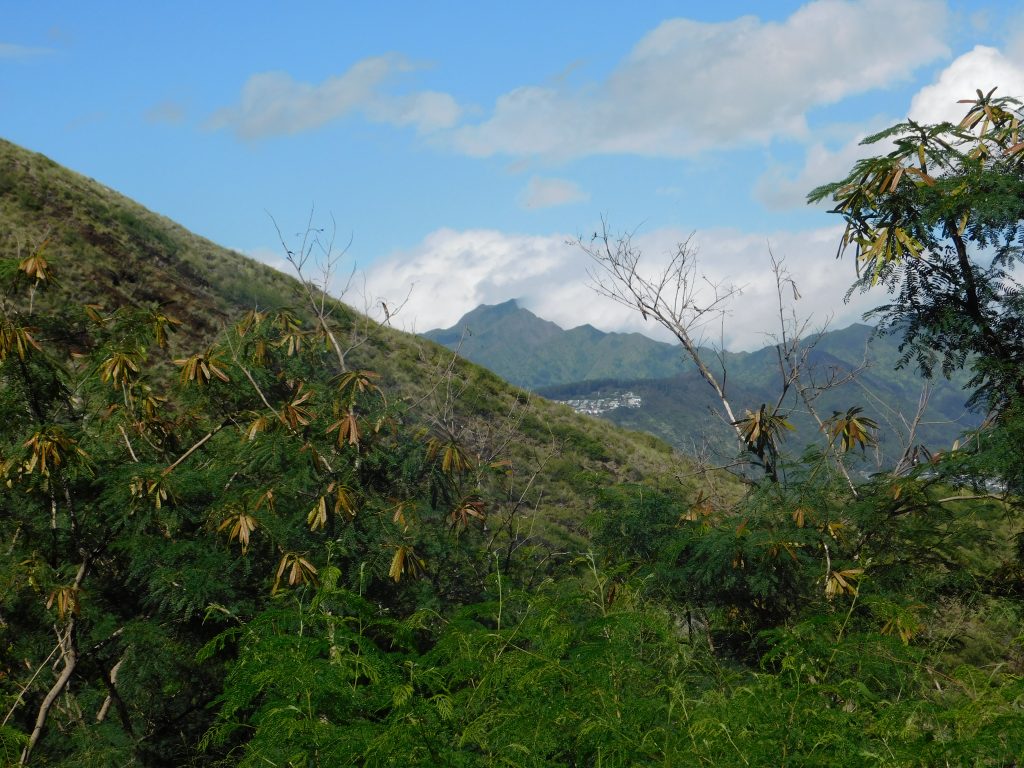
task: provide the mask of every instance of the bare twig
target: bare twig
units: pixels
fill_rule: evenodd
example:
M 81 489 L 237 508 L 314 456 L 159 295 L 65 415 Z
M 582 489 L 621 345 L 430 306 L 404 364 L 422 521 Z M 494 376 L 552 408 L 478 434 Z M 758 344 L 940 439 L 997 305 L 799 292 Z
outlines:
M 35 671 L 30 678 L 24 685 L 15 700 L 2 722 L 0 722 L 0 727 L 5 726 L 18 707 L 24 702 L 24 694 L 29 690 L 36 679 L 50 661 L 64 646 L 59 637 L 58 642 L 45 660 L 39 664 Z
M 298 250 L 291 250 L 275 219 L 268 212 L 287 260 L 295 270 L 307 302 L 315 317 L 317 325 L 329 342 L 335 354 L 341 371 L 347 371 L 346 357 L 355 348 L 365 342 L 366 336 L 354 338 L 348 348 L 343 348 L 330 321 L 337 302 L 348 292 L 356 273 L 355 263 L 337 300 L 331 297 L 328 291 L 333 277 L 340 263 L 347 255 L 353 240 L 351 234 L 345 246 L 339 250 L 335 248 L 336 224 L 332 216 L 332 227 L 328 236 L 322 228 L 313 227 L 314 210 L 311 209 L 305 232 L 301 233 L 301 240 Z M 321 273 L 316 283 L 307 277 L 307 266 L 312 258 Z
M 842 475 L 851 491 L 856 497 L 857 491 L 848 470 L 827 434 L 826 425 L 815 407 L 815 401 L 825 391 L 841 385 L 852 379 L 856 374 L 850 373 L 840 378 L 834 370 L 824 383 L 815 384 L 813 367 L 810 362 L 811 353 L 824 334 L 827 323 L 808 337 L 809 319 L 799 319 L 794 308 L 787 317 L 786 287 L 791 290 L 794 303 L 801 297 L 794 279 L 784 265 L 784 258 L 776 257 L 769 244 L 768 250 L 773 274 L 775 278 L 780 331 L 775 345 L 781 380 L 780 392 L 775 409 L 781 408 L 791 387 L 795 389 L 797 395 L 817 425 L 819 432 L 824 436 L 824 453 Z
M 1005 504 L 1009 501 L 1005 495 L 987 493 L 983 494 L 957 495 L 937 499 L 935 503 L 944 504 L 959 501 L 983 500 L 985 499 L 994 500 Z
M 130 441 L 126 432 L 124 429 L 123 425 L 118 425 L 121 433 L 124 439 L 124 441 L 132 458 L 135 463 L 140 462 L 134 451 Z
M 640 312 L 644 320 L 653 319 L 675 336 L 697 368 L 700 375 L 714 391 L 736 436 L 741 452 L 746 452 L 746 445 L 725 388 L 726 378 L 723 372 L 717 375 L 709 366 L 702 348 L 703 335 L 707 326 L 723 317 L 731 300 L 742 292 L 733 285 L 716 283 L 697 273 L 696 250 L 691 237 L 679 244 L 663 270 L 649 277 L 640 272 L 641 252 L 633 245 L 631 232 L 616 238 L 609 233 L 606 222 L 602 220 L 602 230 L 588 242 L 578 239 L 573 243 L 592 259 L 594 267 L 590 272 L 593 287 L 599 294 Z
M 59 695 L 63 692 L 75 669 L 79 658 L 75 636 L 76 616 L 74 611 L 70 611 L 64 632 L 59 641 L 63 666 L 61 672 L 39 706 L 35 723 L 29 739 L 20 756 L 19 765 L 27 765 L 33 749 L 41 736 L 50 710 Z M 78 570 L 73 585 L 73 590 L 79 588 L 88 570 L 89 559 L 84 559 Z
M 116 688 L 119 672 L 126 658 L 126 653 L 116 662 L 109 672 L 105 681 L 108 689 L 108 693 L 96 715 L 96 723 L 103 722 L 112 704 L 116 702 L 118 707 L 120 718 L 125 729 L 130 735 L 133 731 L 127 709 Z
M 225 422 L 208 433 L 191 447 L 163 471 L 162 475 L 165 476 L 170 473 L 215 435 L 224 428 L 228 422 Z

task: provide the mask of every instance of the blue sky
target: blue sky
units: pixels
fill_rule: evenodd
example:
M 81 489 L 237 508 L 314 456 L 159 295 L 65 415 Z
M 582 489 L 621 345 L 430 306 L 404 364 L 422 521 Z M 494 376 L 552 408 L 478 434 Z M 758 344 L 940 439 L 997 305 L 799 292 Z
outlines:
M 333 216 L 363 276 L 345 298 L 360 308 L 407 303 L 393 323 L 414 330 L 448 325 L 474 306 L 512 298 L 566 327 L 586 322 L 608 329 L 655 331 L 625 309 L 598 298 L 588 285 L 586 258 L 565 242 L 608 219 L 615 230 L 634 230 L 652 268 L 693 230 L 703 273 L 745 289 L 725 323 L 724 340 L 734 348 L 759 347 L 773 315 L 767 249 L 784 256 L 805 297 L 795 311 L 844 326 L 880 296 L 841 301 L 854 266 L 833 260 L 837 221 L 801 201 L 811 186 L 839 177 L 858 156 L 859 137 L 910 115 L 933 120 L 955 114 L 954 102 L 981 86 L 1024 97 L 1024 17 L 1014 3 L 925 0 L 818 0 L 808 3 L 422 3 L 368 4 L 346 3 L 5 3 L 0 34 L 0 135 L 82 172 L 223 245 L 278 265 L 282 255 L 268 211 L 289 235 L 302 229 L 312 207 L 321 226 Z

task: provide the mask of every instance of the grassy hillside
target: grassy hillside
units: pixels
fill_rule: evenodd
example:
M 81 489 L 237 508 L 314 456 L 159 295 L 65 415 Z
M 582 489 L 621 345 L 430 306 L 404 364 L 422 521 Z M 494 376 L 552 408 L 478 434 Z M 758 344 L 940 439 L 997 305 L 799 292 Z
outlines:
M 35 299 L 56 312 L 73 303 L 94 303 L 109 311 L 124 306 L 160 305 L 182 323 L 183 332 L 171 337 L 172 357 L 200 351 L 213 335 L 250 309 L 290 306 L 304 312 L 298 280 L 196 235 L 102 185 L 62 167 L 47 158 L 0 139 L 0 256 L 24 258 L 41 247 L 58 276 L 58 283 Z M 597 479 L 640 479 L 678 488 L 674 476 L 685 472 L 687 463 L 666 444 L 647 435 L 628 432 L 514 388 L 483 368 L 462 360 L 432 342 L 375 324 L 340 304 L 335 316 L 344 320 L 358 345 L 349 358 L 351 366 L 380 372 L 383 386 L 406 400 L 424 424 L 444 418 L 472 445 L 481 447 L 502 429 L 515 431 L 516 439 L 508 441 L 509 458 L 526 477 L 538 472 L 525 505 L 536 512 L 546 536 L 574 533 L 589 510 L 585 495 Z M 62 321 L 71 324 L 81 321 L 70 317 Z
M 536 766 L 735 765 L 859 765 L 1018 765 L 1024 758 L 1020 539 L 1021 421 L 1013 418 L 926 466 L 848 483 L 827 455 L 738 487 L 714 473 L 699 474 L 663 441 L 585 417 L 521 390 L 429 341 L 396 332 L 329 301 L 330 320 L 300 300 L 311 288 L 201 240 L 95 184 L 7 144 L 0 207 L 0 633 L 0 763 L 49 766 L 494 765 Z M 664 395 L 692 404 L 685 377 Z M 751 354 L 736 365 L 757 372 L 769 361 Z
M 101 184 L 63 168 L 47 158 L 0 139 L 0 241 L 5 256 L 26 255 L 43 245 L 46 256 L 58 267 L 60 284 L 50 294 L 55 301 L 70 298 L 112 307 L 153 302 L 167 305 L 193 333 L 213 333 L 242 308 L 277 305 L 291 300 L 295 283 L 271 268 L 223 248 L 146 209 Z

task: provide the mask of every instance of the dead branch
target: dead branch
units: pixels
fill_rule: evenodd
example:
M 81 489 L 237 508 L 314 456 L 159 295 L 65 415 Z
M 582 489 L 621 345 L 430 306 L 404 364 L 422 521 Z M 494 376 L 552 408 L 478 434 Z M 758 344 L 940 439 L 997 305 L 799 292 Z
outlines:
M 578 239 L 573 243 L 591 258 L 594 268 L 589 272 L 594 289 L 600 294 L 632 309 L 639 311 L 644 320 L 654 319 L 680 342 L 686 354 L 696 366 L 700 375 L 714 391 L 736 436 L 741 451 L 746 452 L 746 445 L 725 388 L 725 373 L 716 374 L 706 361 L 702 344 L 706 327 L 724 318 L 729 302 L 742 292 L 737 287 L 713 282 L 697 271 L 696 248 L 691 236 L 679 244 L 664 269 L 650 277 L 640 271 L 641 252 L 632 244 L 632 232 L 615 238 L 609 233 L 606 222 L 602 220 L 602 230 L 588 242 Z
M 122 725 L 127 733 L 134 734 L 127 706 L 117 690 L 117 681 L 119 672 L 127 656 L 127 652 L 114 664 L 104 681 L 109 691 L 96 715 L 96 723 L 103 722 L 110 709 L 111 704 L 116 704 Z
M 824 385 L 814 384 L 814 371 L 810 361 L 811 353 L 824 334 L 828 321 L 806 341 L 810 319 L 800 319 L 792 307 L 788 318 L 786 310 L 785 288 L 791 289 L 794 303 L 801 297 L 794 279 L 784 265 L 785 258 L 776 257 L 769 244 L 768 249 L 772 271 L 775 279 L 780 333 L 775 345 L 781 380 L 780 394 L 776 406 L 777 410 L 781 408 L 791 387 L 795 388 L 797 395 L 817 425 L 819 431 L 824 437 L 824 453 L 843 476 L 852 493 L 857 496 L 856 488 L 842 458 L 827 435 L 827 429 L 815 406 L 815 401 L 824 391 L 839 386 L 852 378 L 853 373 L 840 380 L 833 372 Z
M 225 427 L 228 422 L 227 421 L 209 432 L 186 451 L 162 472 L 162 476 L 168 475 L 197 450 L 201 448 L 204 444 Z
M 908 470 L 913 464 L 915 453 L 914 449 L 917 431 L 921 423 L 930 395 L 930 387 L 926 382 L 922 388 L 917 407 L 914 415 L 909 423 L 900 413 L 899 415 L 907 429 L 907 434 L 904 444 L 904 450 L 893 471 L 893 475 L 898 475 Z
M 287 260 L 295 271 L 308 304 L 320 329 L 328 340 L 336 356 L 342 373 L 347 371 L 346 355 L 353 349 L 343 350 L 329 322 L 334 310 L 333 301 L 328 292 L 331 280 L 340 262 L 347 254 L 352 242 L 352 236 L 340 251 L 335 248 L 336 226 L 332 215 L 332 231 L 325 241 L 319 237 L 325 231 L 313 227 L 314 210 L 311 209 L 305 232 L 301 233 L 301 241 L 297 251 L 290 249 L 274 217 L 268 213 L 274 226 Z M 307 265 L 318 250 L 319 258 L 315 259 L 321 271 L 320 282 L 314 282 L 307 277 Z M 341 297 L 346 293 L 355 274 L 355 264 L 341 293 Z
M 19 765 L 27 765 L 33 749 L 41 736 L 50 710 L 59 695 L 63 692 L 77 665 L 79 658 L 75 633 L 76 623 L 75 611 L 70 611 L 63 635 L 59 635 L 59 644 L 63 666 L 60 674 L 40 704 L 33 730 L 19 760 Z M 85 559 L 79 567 L 73 585 L 74 590 L 79 588 L 88 570 L 89 560 Z
M 133 460 L 133 462 L 137 463 L 140 461 L 134 451 L 128 436 L 122 425 L 118 425 L 120 431 L 124 439 L 124 441 Z

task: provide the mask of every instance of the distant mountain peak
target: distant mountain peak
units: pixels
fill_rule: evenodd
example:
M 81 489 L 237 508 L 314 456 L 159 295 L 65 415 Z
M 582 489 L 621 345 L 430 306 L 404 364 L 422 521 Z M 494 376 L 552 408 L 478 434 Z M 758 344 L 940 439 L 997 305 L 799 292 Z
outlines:
M 461 332 L 468 328 L 471 332 L 475 334 L 498 324 L 505 324 L 512 322 L 517 324 L 542 326 L 550 332 L 552 329 L 563 330 L 556 324 L 541 318 L 529 310 L 521 306 L 518 299 L 514 298 L 497 304 L 481 304 L 464 314 L 454 325 L 447 329 L 436 329 L 428 331 L 424 335 L 432 338 L 439 333 L 449 333 L 457 330 Z
M 481 305 L 466 314 L 452 328 L 431 330 L 422 335 L 458 351 L 465 357 L 492 369 L 517 385 L 533 388 L 586 379 L 627 376 L 653 378 L 681 372 L 684 366 L 677 350 L 672 346 L 640 336 L 603 332 L 588 323 L 566 330 L 522 307 L 515 298 L 497 305 Z
M 479 315 L 500 316 L 528 311 L 523 308 L 519 303 L 518 299 L 513 298 L 496 304 L 480 304 L 463 315 L 463 320 L 470 317 Z

